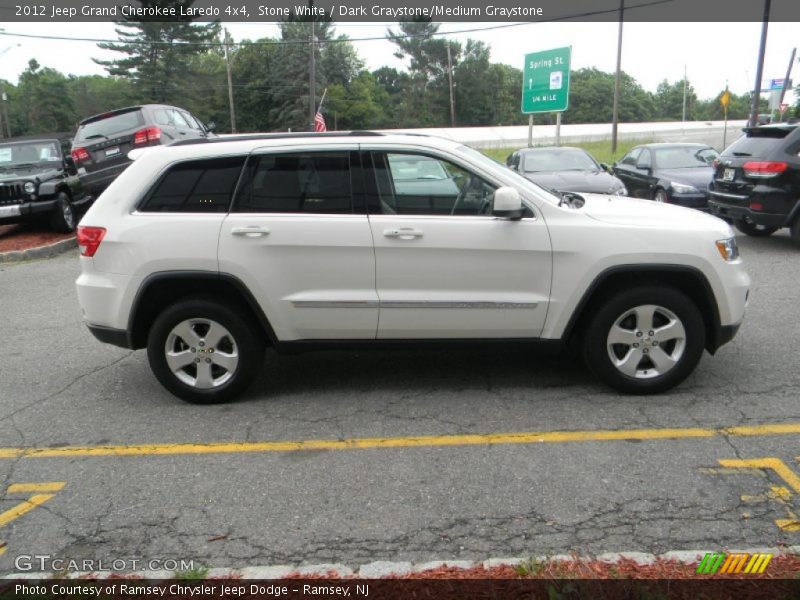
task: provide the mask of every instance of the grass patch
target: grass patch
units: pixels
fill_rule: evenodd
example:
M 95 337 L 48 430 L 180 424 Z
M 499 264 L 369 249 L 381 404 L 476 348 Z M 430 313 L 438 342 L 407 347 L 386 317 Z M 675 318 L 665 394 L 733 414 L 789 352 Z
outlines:
M 563 145 L 578 147 L 582 148 L 588 152 L 599 162 L 605 163 L 610 165 L 620 158 L 632 148 L 636 146 L 650 142 L 650 140 L 618 140 L 617 150 L 615 154 L 611 152 L 611 144 L 610 140 L 569 143 Z M 519 149 L 519 147 L 505 147 L 501 148 L 485 148 L 480 150 L 491 158 L 500 162 L 505 163 L 506 158 L 514 151 Z
M 514 567 L 516 574 L 521 577 L 538 577 L 542 575 L 546 566 L 546 561 L 540 561 L 532 557 L 524 561 Z
M 199 580 L 203 579 L 208 575 L 209 571 L 209 567 L 199 567 L 184 571 L 179 571 L 175 572 L 175 578 L 181 580 Z

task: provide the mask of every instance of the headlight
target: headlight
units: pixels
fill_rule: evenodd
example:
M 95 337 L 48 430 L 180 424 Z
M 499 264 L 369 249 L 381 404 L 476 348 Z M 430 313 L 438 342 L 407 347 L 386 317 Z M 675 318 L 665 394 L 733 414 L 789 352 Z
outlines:
M 627 189 L 624 186 L 622 187 L 612 191 L 611 194 L 615 195 L 626 196 L 628 195 Z
M 683 184 L 676 182 L 671 182 L 671 187 L 675 192 L 680 193 L 696 193 L 700 191 L 696 187 L 689 185 Z
M 736 260 L 739 256 L 739 252 L 735 237 L 725 239 L 716 241 L 716 246 L 723 259 L 728 262 Z
M 36 186 L 35 183 L 31 182 L 26 182 L 23 187 L 25 193 L 29 194 L 33 194 L 36 190 Z

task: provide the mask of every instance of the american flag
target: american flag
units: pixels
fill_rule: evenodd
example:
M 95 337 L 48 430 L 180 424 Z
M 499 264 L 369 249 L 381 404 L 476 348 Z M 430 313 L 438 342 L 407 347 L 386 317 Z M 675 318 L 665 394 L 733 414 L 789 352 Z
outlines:
M 326 123 L 324 117 L 321 112 L 317 111 L 314 118 L 314 128 L 315 132 L 326 132 L 327 130 Z

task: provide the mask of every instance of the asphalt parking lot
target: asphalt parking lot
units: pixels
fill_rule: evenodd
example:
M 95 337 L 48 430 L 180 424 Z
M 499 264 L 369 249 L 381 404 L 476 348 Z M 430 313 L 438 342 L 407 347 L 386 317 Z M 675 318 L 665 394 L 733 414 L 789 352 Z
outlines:
M 0 266 L 0 420 L 0 573 L 12 571 L 15 556 L 39 554 L 78 559 L 190 559 L 209 567 L 385 560 L 477 559 L 550 553 L 754 548 L 800 543 L 800 324 L 797 293 L 800 276 L 800 253 L 784 231 L 765 239 L 739 238 L 754 283 L 747 317 L 736 339 L 712 357 L 705 355 L 696 373 L 672 393 L 644 398 L 617 395 L 593 380 L 582 365 L 567 359 L 543 359 L 518 350 L 331 352 L 293 356 L 269 354 L 262 374 L 243 400 L 226 406 L 188 406 L 163 390 L 151 375 L 144 351 L 131 352 L 97 343 L 81 323 L 73 282 L 79 271 L 75 250 L 51 260 Z

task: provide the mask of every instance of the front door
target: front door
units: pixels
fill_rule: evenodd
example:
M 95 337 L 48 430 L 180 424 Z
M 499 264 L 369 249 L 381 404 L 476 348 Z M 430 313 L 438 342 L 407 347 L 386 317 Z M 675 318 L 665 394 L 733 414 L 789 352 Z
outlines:
M 546 225 L 533 210 L 524 218 L 515 222 L 492 216 L 492 201 L 497 185 L 456 160 L 431 154 L 374 150 L 365 154 L 365 185 L 370 207 L 369 219 L 375 246 L 377 292 L 380 303 L 378 339 L 535 338 L 541 334 L 546 315 L 551 283 L 551 247 Z

